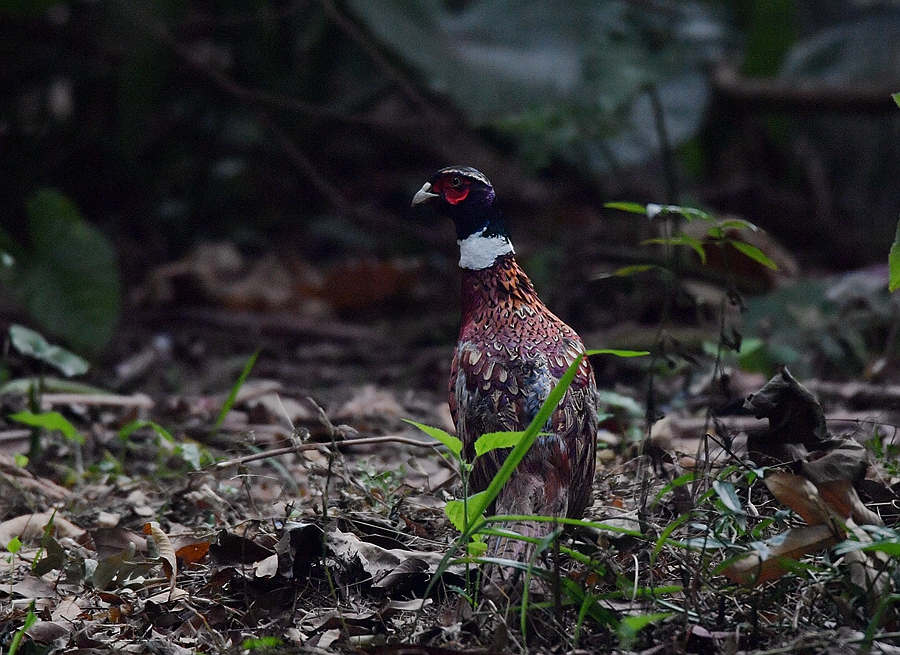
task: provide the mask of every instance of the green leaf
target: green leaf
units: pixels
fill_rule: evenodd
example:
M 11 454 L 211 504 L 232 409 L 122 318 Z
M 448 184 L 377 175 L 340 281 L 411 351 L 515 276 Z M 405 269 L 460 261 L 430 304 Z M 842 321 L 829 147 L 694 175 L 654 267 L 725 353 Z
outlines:
M 6 545 L 6 550 L 12 554 L 16 554 L 22 547 L 22 543 L 19 537 L 13 537 Z
M 778 270 L 777 264 L 766 255 L 757 247 L 742 241 L 733 240 L 729 240 L 730 245 L 751 259 L 773 270 Z
M 709 214 L 701 210 L 694 208 L 675 205 L 660 205 L 651 203 L 646 206 L 646 212 L 649 218 L 654 218 L 657 216 L 663 216 L 677 214 L 683 217 L 689 221 L 697 219 L 709 222 L 715 222 L 715 219 Z
M 742 505 L 736 493 L 735 486 L 731 483 L 718 480 L 714 480 L 712 486 L 718 496 L 727 509 L 736 514 L 743 514 L 744 512 Z
M 266 636 L 264 637 L 247 639 L 241 643 L 241 649 L 249 650 L 264 649 L 277 647 L 282 645 L 282 640 L 277 637 L 271 636 Z
M 606 202 L 603 206 L 604 208 L 615 209 L 643 215 L 647 215 L 647 210 L 646 206 L 638 203 L 626 201 L 615 201 L 613 202 Z
M 508 431 L 506 432 L 499 432 L 487 433 L 478 438 L 475 443 L 475 449 L 476 457 L 496 449 L 505 448 L 511 448 L 518 444 L 524 435 L 524 431 Z
M 462 443 L 460 439 L 440 429 L 429 426 L 407 419 L 402 419 L 407 423 L 411 424 L 446 446 L 455 456 L 460 457 L 462 449 Z
M 690 513 L 685 513 L 669 523 L 662 531 L 653 548 L 650 559 L 650 564 L 652 567 L 659 553 L 668 541 L 670 535 L 673 532 L 684 523 L 691 519 Z
M 43 428 L 49 430 L 56 430 L 61 432 L 67 440 L 76 442 L 80 444 L 84 443 L 84 439 L 77 431 L 73 424 L 59 413 L 54 411 L 45 412 L 40 414 L 36 414 L 30 411 L 24 411 L 10 415 L 9 418 L 14 421 L 30 426 Z
M 900 106 L 900 93 L 896 93 L 891 95 L 897 105 Z
M 658 266 L 653 264 L 637 264 L 623 267 L 617 269 L 611 273 L 598 276 L 598 278 L 615 277 L 624 277 L 649 271 L 658 268 Z
M 16 289 L 30 313 L 48 333 L 63 337 L 77 349 L 96 351 L 112 338 L 118 319 L 121 295 L 121 288 L 115 253 L 106 238 L 84 220 L 74 203 L 56 190 L 42 188 L 27 205 L 32 249 L 27 258 L 19 258 L 20 269 Z
M 23 626 L 15 633 L 8 647 L 7 655 L 16 655 L 20 645 L 27 631 L 37 623 L 38 619 L 35 610 L 36 601 L 31 599 Z
M 646 356 L 651 354 L 649 351 L 641 350 L 642 351 L 617 349 L 592 349 L 585 352 L 585 356 L 603 355 L 606 354 L 613 355 L 618 357 L 627 358 Z
M 882 552 L 892 557 L 896 558 L 900 557 L 900 543 L 894 542 L 877 542 L 865 545 L 862 550 L 869 552 Z
M 688 472 L 677 477 L 661 488 L 659 492 L 655 496 L 652 504 L 654 505 L 660 501 L 663 496 L 676 488 L 689 484 L 695 479 L 695 472 Z
M 226 416 L 233 406 L 235 402 L 240 389 L 249 375 L 259 355 L 259 349 L 250 356 L 242 371 L 232 388 L 229 395 L 221 408 L 219 415 L 214 425 L 214 431 L 218 431 L 224 421 Z
M 888 259 L 889 267 L 889 290 L 892 292 L 900 287 L 900 221 L 898 221 L 894 242 L 891 246 Z M 900 94 L 895 94 L 895 100 Z
M 616 634 L 621 643 L 622 650 L 630 650 L 636 638 L 639 631 L 648 625 L 667 618 L 674 613 L 669 612 L 663 612 L 644 615 L 628 616 L 622 618 L 616 629 Z
M 718 223 L 718 227 L 724 230 L 731 229 L 748 229 L 755 232 L 759 231 L 758 226 L 748 221 L 741 219 L 727 219 Z
M 658 244 L 674 246 L 688 246 L 696 251 L 704 265 L 706 261 L 706 254 L 701 240 L 695 237 L 684 234 L 680 234 L 669 237 L 660 237 L 644 240 L 642 244 Z
M 119 430 L 118 436 L 121 442 L 127 442 L 130 436 L 137 430 L 141 428 L 148 427 L 152 429 L 159 437 L 171 444 L 175 444 L 176 441 L 169 431 L 155 422 L 147 420 L 136 420 L 128 423 Z
M 17 324 L 12 324 L 9 329 L 10 341 L 13 347 L 22 354 L 36 359 L 52 366 L 68 377 L 84 374 L 89 368 L 88 362 L 79 356 L 57 345 L 51 344 L 38 332 Z
M 445 513 L 450 521 L 460 532 L 464 532 L 468 529 L 474 528 L 479 523 L 483 522 L 482 516 L 484 509 L 491 503 L 490 499 L 485 503 L 486 491 L 483 491 L 470 496 L 465 500 L 453 500 L 448 502 L 445 507 Z M 482 508 L 477 514 L 473 514 L 472 509 L 473 506 Z
M 29 459 L 27 455 L 21 454 L 15 454 L 14 458 L 16 465 L 23 468 L 28 465 Z

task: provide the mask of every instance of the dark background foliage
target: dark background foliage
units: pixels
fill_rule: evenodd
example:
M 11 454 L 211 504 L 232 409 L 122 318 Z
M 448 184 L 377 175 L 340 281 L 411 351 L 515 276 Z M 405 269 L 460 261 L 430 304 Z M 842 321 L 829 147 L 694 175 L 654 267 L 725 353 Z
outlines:
M 250 2 L 8 0 L 0 5 L 0 222 L 3 248 L 17 259 L 9 284 L 43 328 L 88 351 L 108 341 L 120 307 L 117 282 L 74 302 L 47 301 L 67 294 L 53 279 L 98 290 L 99 280 L 123 277 L 127 289 L 143 282 L 152 266 L 179 258 L 205 240 L 230 240 L 251 257 L 275 250 L 317 265 L 362 258 L 454 257 L 451 231 L 410 214 L 408 199 L 432 170 L 450 163 L 471 163 L 488 174 L 499 191 L 539 284 L 574 304 L 580 297 L 554 291 L 646 235 L 646 227 L 602 211 L 602 202 L 615 199 L 692 204 L 745 217 L 779 237 L 810 269 L 836 270 L 884 262 L 897 220 L 900 113 L 888 97 L 900 84 L 900 7 L 894 2 L 719 1 L 666 2 L 587 1 L 568 3 L 436 0 L 257 0 Z M 71 310 L 100 318 L 89 335 L 72 327 Z M 48 217 L 47 189 L 55 189 L 61 214 Z M 103 253 L 109 241 L 117 261 Z

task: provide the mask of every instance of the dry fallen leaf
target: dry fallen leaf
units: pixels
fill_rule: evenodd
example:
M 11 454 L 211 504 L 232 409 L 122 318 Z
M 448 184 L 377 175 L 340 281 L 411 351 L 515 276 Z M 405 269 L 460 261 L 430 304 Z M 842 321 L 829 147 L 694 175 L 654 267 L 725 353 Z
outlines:
M 158 522 L 153 521 L 144 525 L 143 532 L 155 543 L 159 559 L 161 560 L 164 572 L 170 583 L 170 596 L 169 601 L 173 599 L 171 594 L 174 593 L 177 574 L 177 560 L 175 552 L 170 539 L 160 527 Z
M 814 525 L 790 529 L 764 542 L 761 548 L 753 551 L 738 560 L 725 569 L 724 574 L 735 583 L 750 586 L 756 586 L 781 577 L 787 570 L 783 563 L 786 559 L 795 560 L 809 553 L 822 550 L 838 543 L 830 525 Z
M 816 483 L 819 493 L 827 505 L 838 515 L 844 519 L 851 518 L 859 525 L 883 525 L 881 518 L 862 503 L 855 489 L 849 480 L 835 480 L 833 481 Z
M 832 526 L 832 514 L 815 485 L 804 477 L 782 471 L 771 471 L 766 473 L 763 481 L 771 493 L 783 504 L 798 514 L 811 526 L 822 525 Z
M 0 546 L 5 547 L 15 537 L 26 543 L 39 540 L 42 536 L 45 526 L 52 520 L 58 538 L 70 537 L 77 538 L 84 534 L 84 530 L 59 515 L 47 512 L 19 516 L 0 523 Z

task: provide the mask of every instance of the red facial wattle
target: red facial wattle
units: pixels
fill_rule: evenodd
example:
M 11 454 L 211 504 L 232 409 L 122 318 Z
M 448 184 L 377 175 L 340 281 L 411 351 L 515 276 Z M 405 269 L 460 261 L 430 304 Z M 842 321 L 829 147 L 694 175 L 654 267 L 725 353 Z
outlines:
M 444 188 L 444 196 L 449 203 L 456 205 L 467 197 L 469 192 L 469 187 L 465 185 L 457 188 L 451 187 Z
M 470 189 L 470 185 L 465 181 L 461 181 L 459 177 L 455 177 L 456 185 L 453 184 L 454 179 L 450 178 L 444 178 L 440 179 L 435 182 L 433 191 L 443 196 L 449 204 L 456 205 L 468 196 Z

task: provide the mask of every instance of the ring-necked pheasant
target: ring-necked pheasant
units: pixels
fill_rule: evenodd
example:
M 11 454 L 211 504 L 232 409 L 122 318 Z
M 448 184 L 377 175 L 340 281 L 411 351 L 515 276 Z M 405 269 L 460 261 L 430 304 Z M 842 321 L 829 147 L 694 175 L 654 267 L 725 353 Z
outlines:
M 474 443 L 483 433 L 524 430 L 568 366 L 585 350 L 576 332 L 553 314 L 537 296 L 529 278 L 519 266 L 489 180 L 475 168 L 456 166 L 441 169 L 415 194 L 412 205 L 427 203 L 455 221 L 462 272 L 462 319 L 459 339 L 452 363 L 450 383 L 450 410 L 468 460 L 475 459 Z M 538 438 L 496 500 L 496 514 L 556 516 L 580 518 L 591 500 L 595 461 L 597 422 L 597 392 L 590 363 L 584 358 L 573 383 L 545 427 L 546 435 Z M 485 489 L 503 462 L 507 451 L 494 451 L 475 460 L 471 492 Z M 500 539 L 491 546 L 491 555 L 524 561 L 532 551 L 520 540 Z M 549 523 L 527 522 L 510 527 L 526 536 L 542 536 L 550 531 Z

